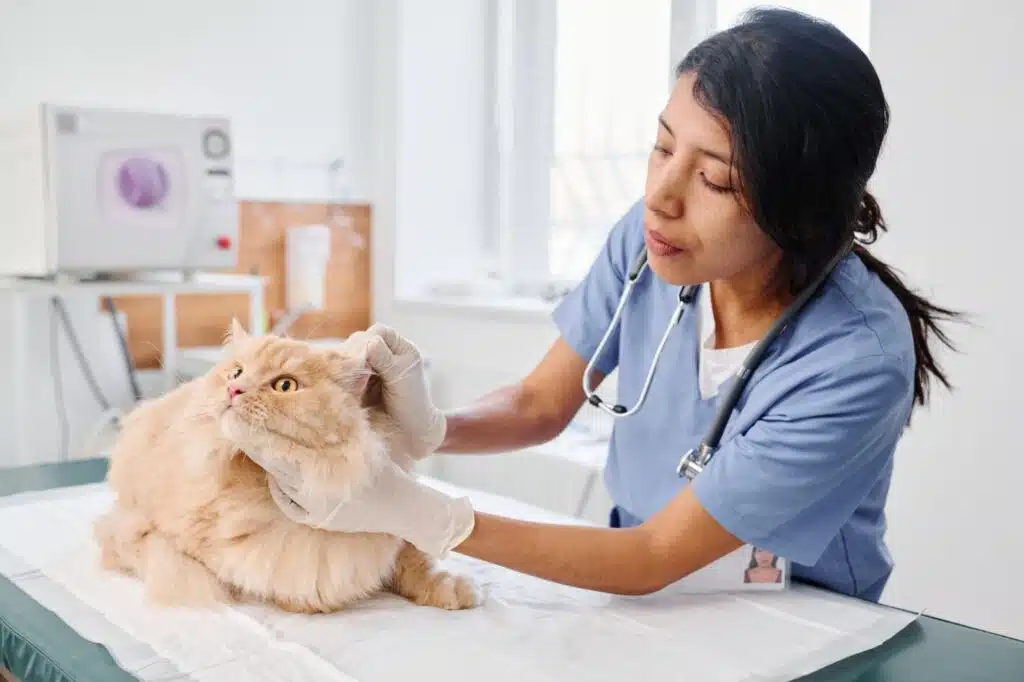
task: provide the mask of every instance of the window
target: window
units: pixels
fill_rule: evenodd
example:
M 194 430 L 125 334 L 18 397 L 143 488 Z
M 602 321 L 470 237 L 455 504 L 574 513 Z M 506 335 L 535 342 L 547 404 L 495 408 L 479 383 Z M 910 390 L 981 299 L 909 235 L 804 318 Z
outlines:
M 397 294 L 431 291 L 485 298 L 517 296 L 554 298 L 584 275 L 614 223 L 643 192 L 648 154 L 656 132 L 656 118 L 669 93 L 674 65 L 693 44 L 711 32 L 731 25 L 743 11 L 763 3 L 741 0 L 435 0 L 429 3 L 405 0 L 399 35 L 399 98 L 404 113 L 399 117 Z M 830 20 L 867 51 L 870 0 L 796 0 L 774 4 L 796 9 Z
M 584 275 L 612 225 L 643 192 L 649 148 L 655 132 L 654 122 L 667 97 L 673 64 L 670 40 L 673 12 L 696 21 L 701 14 L 687 2 L 667 0 L 556 0 L 557 10 L 553 67 L 555 74 L 553 150 L 550 161 L 549 209 L 547 250 L 548 274 L 555 281 L 574 282 Z M 845 0 L 804 0 L 776 4 L 819 16 L 837 25 L 866 51 L 869 31 L 869 2 Z M 731 25 L 743 12 L 762 3 L 745 0 L 717 0 L 714 4 L 714 31 Z
M 539 287 L 561 282 L 568 286 L 585 274 L 613 223 L 642 195 L 649 149 L 655 135 L 657 116 L 669 93 L 671 68 L 670 48 L 672 0 L 514 0 L 500 2 L 504 9 L 497 17 L 498 40 L 496 106 L 499 143 L 496 236 L 490 240 L 503 279 L 518 293 L 542 293 Z
M 550 208 L 548 266 L 552 279 L 572 281 L 584 276 L 612 224 L 643 194 L 649 151 L 655 135 L 657 117 L 669 93 L 671 67 L 669 49 L 671 0 L 557 0 L 555 64 L 554 146 L 550 174 Z

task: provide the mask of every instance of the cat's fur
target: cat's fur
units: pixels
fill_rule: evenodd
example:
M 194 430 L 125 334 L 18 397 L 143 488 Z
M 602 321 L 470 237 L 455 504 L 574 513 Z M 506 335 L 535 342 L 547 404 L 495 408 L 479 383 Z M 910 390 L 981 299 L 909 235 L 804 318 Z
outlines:
M 235 322 L 226 344 L 226 358 L 207 374 L 140 406 L 127 416 L 111 457 L 108 482 L 117 499 L 113 509 L 97 521 L 94 529 L 104 567 L 141 577 L 148 597 L 158 604 L 199 606 L 232 600 L 269 602 L 294 613 L 332 612 L 381 590 L 389 590 L 416 603 L 449 609 L 475 606 L 478 594 L 469 579 L 435 569 L 431 558 L 391 535 L 329 532 L 292 522 L 277 507 L 269 494 L 266 472 L 244 455 L 244 451 L 268 453 L 298 465 L 308 486 L 353 491 L 366 483 L 377 463 L 389 456 L 407 471 L 411 466 L 392 423 L 372 398 L 375 382 L 362 358 L 346 356 L 341 348 L 325 350 L 300 341 L 272 336 L 250 336 Z M 282 392 L 273 387 L 282 376 L 299 381 L 298 390 Z M 246 391 L 230 401 L 228 383 L 239 385 Z

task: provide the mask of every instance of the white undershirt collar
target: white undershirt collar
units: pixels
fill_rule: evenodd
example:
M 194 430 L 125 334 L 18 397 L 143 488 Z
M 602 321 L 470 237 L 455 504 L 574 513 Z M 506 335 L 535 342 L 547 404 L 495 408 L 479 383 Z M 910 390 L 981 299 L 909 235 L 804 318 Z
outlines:
M 742 346 L 720 349 L 715 349 L 715 321 L 711 303 L 710 285 L 706 284 L 701 287 L 698 297 L 699 323 L 698 327 L 699 341 L 699 388 L 702 399 L 707 399 L 716 395 L 720 386 L 736 372 L 750 351 L 757 344 L 756 340 Z

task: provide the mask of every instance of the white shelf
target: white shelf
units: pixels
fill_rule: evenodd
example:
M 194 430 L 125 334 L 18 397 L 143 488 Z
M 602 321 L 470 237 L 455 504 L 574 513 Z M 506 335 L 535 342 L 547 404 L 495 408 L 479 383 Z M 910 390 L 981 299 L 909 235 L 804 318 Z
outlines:
M 187 279 L 176 273 L 155 273 L 148 275 L 122 279 L 98 280 L 77 280 L 14 278 L 0 278 L 0 290 L 16 293 L 56 296 L 83 295 L 106 296 L 121 296 L 167 294 L 209 293 L 249 293 L 255 290 L 262 290 L 267 278 L 261 276 L 224 273 L 198 273 Z
M 161 299 L 162 319 L 162 352 L 161 361 L 164 389 L 168 391 L 179 383 L 178 362 L 180 354 L 178 346 L 176 296 L 184 294 L 222 295 L 226 293 L 247 295 L 249 302 L 248 330 L 258 335 L 264 332 L 265 322 L 263 300 L 266 277 L 226 273 L 196 272 L 187 277 L 180 273 L 143 273 L 132 278 L 85 280 L 63 277 L 53 279 L 13 278 L 0 278 L 0 294 L 8 294 L 11 306 L 11 351 L 13 371 L 8 386 L 12 399 L 17 464 L 36 464 L 28 445 L 27 431 L 30 427 L 24 400 L 26 387 L 33 378 L 26 375 L 27 358 L 32 341 L 29 337 L 28 300 L 36 296 L 57 297 L 90 297 L 156 295 Z

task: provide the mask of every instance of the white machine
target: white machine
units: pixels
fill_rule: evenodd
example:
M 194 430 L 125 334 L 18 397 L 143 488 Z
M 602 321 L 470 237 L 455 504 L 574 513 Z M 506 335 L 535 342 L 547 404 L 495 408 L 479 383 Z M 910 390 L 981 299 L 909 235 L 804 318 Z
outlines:
M 83 277 L 99 274 L 165 270 L 204 270 L 232 268 L 237 262 L 238 208 L 233 186 L 233 156 L 230 122 L 227 118 L 124 111 L 44 104 L 34 108 L 28 116 L 0 121 L 0 268 L 0 276 L 48 277 L 60 274 Z

